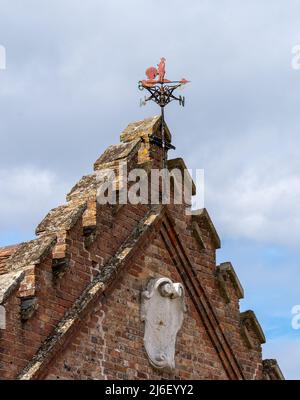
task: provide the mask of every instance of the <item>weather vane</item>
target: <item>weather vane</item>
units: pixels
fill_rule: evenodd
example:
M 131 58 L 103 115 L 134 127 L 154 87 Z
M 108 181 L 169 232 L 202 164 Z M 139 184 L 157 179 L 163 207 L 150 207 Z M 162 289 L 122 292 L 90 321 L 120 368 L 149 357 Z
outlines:
M 149 100 L 153 101 L 160 106 L 161 110 L 161 127 L 162 133 L 161 146 L 163 149 L 163 169 L 165 166 L 165 149 L 167 145 L 169 150 L 169 148 L 175 148 L 170 144 L 166 144 L 165 137 L 165 130 L 164 107 L 171 102 L 175 100 L 179 102 L 179 105 L 184 106 L 185 104 L 185 100 L 184 96 L 180 96 L 176 97 L 173 92 L 190 81 L 183 78 L 179 81 L 172 81 L 165 78 L 165 63 L 166 59 L 162 57 L 159 64 L 158 64 L 157 68 L 152 66 L 147 68 L 146 72 L 147 79 L 139 81 L 138 87 L 140 91 L 146 89 L 150 95 L 140 102 L 140 106 L 145 105 Z

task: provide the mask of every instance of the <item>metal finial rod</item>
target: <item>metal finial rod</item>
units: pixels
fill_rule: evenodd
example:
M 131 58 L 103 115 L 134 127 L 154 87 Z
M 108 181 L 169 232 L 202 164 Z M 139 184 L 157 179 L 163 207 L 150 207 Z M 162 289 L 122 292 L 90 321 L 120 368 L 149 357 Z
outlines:
M 161 123 L 162 147 L 162 153 L 163 161 L 162 159 L 163 168 L 166 168 L 166 147 L 165 132 L 165 128 L 164 111 L 164 107 L 161 107 Z

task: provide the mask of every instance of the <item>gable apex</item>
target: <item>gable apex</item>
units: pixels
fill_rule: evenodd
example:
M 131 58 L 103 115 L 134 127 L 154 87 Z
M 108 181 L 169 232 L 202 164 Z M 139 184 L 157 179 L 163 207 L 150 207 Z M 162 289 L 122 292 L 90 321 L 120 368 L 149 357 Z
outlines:
M 123 142 L 129 142 L 136 139 L 141 138 L 151 137 L 156 135 L 160 129 L 161 125 L 161 116 L 155 116 L 146 119 L 131 123 L 124 129 L 120 136 L 120 140 Z M 169 129 L 165 121 L 164 125 L 166 141 L 171 143 L 172 137 Z

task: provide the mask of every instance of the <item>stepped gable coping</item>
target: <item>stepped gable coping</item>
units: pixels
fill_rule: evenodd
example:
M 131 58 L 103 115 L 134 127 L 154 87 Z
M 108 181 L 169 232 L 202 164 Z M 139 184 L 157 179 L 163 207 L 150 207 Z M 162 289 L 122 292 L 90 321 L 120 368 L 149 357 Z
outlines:
M 52 233 L 61 230 L 69 231 L 77 222 L 82 215 L 85 210 L 86 210 L 87 206 L 86 202 L 82 203 L 72 203 L 72 202 L 60 206 L 51 210 L 41 222 L 36 229 L 36 234 L 39 235 L 47 233 Z
M 206 208 L 202 208 L 204 209 L 192 210 L 192 220 L 194 220 L 197 222 L 203 219 L 206 221 L 208 227 L 210 232 L 216 249 L 222 248 L 221 247 L 221 242 L 219 236 L 215 227 L 210 217 Z
M 183 174 L 186 169 L 192 188 L 192 195 L 195 195 L 196 193 L 196 186 L 191 176 L 183 159 L 181 158 L 174 158 L 176 159 L 171 159 L 167 161 L 167 166 L 169 170 L 172 169 L 177 168 L 181 170 Z
M 240 313 L 240 319 L 242 324 L 243 324 L 248 320 L 250 321 L 260 343 L 262 344 L 266 343 L 266 339 L 262 328 L 253 310 L 247 310 L 247 311 Z
M 21 244 L 18 244 L 14 245 L 3 247 L 0 248 L 0 275 L 7 273 L 8 271 L 6 267 L 6 263 L 7 261 L 13 253 L 17 250 L 20 245 Z
M 280 368 L 276 359 L 266 359 L 262 361 L 263 365 L 263 369 L 264 373 L 268 375 L 268 376 L 273 373 L 275 376 L 277 380 L 285 380 L 284 376 Z
M 237 295 L 239 299 L 243 299 L 244 297 L 244 290 L 240 281 L 231 263 L 232 262 L 224 262 L 217 266 L 217 272 L 224 273 L 228 275 L 231 280 L 236 291 Z
M 16 271 L 20 270 L 29 266 L 36 265 L 40 264 L 52 248 L 56 241 L 55 235 L 45 235 L 36 239 L 26 242 L 22 243 L 18 248 L 14 254 L 8 259 L 6 264 L 8 271 Z
M 146 139 L 156 134 L 159 129 L 160 129 L 161 125 L 161 116 L 155 116 L 146 119 L 131 123 L 124 129 L 120 136 L 120 140 L 123 142 L 129 142 L 138 138 Z M 172 137 L 169 129 L 166 122 L 164 126 L 165 128 L 165 138 L 167 142 L 171 143 Z
M 26 272 L 22 271 L 17 271 L 15 272 L 11 272 L 0 276 L 0 304 L 3 304 L 18 285 L 23 279 Z

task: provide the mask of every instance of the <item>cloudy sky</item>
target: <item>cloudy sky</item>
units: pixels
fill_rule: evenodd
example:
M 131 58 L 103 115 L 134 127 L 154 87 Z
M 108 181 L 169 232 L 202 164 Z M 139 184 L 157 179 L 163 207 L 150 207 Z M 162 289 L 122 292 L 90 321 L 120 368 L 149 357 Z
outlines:
M 266 358 L 277 358 L 286 377 L 300 380 L 300 330 L 292 329 L 292 307 L 300 303 L 300 156 L 299 113 L 300 71 L 292 68 L 292 48 L 300 43 L 300 4 L 298 0 L 221 0 L 160 1 L 156 0 L 84 0 L 0 0 L 0 45 L 5 46 L 7 55 L 6 70 L 0 70 L 0 246 L 32 238 L 36 225 L 50 209 L 63 202 L 65 193 L 83 175 L 91 172 L 93 163 L 109 144 L 119 143 L 119 135 L 129 122 L 157 114 L 156 105 L 139 108 L 140 93 L 137 89 L 137 81 L 144 77 L 144 70 L 165 55 L 167 62 L 167 76 L 173 78 L 185 77 L 193 82 L 185 88 L 186 106 L 183 110 L 175 104 L 169 105 L 166 117 L 177 149 L 170 156 L 182 156 L 190 169 L 205 168 L 205 203 L 222 239 L 222 248 L 218 253 L 218 262 L 231 260 L 245 288 L 241 309 L 254 309 L 268 338 L 263 352 Z

